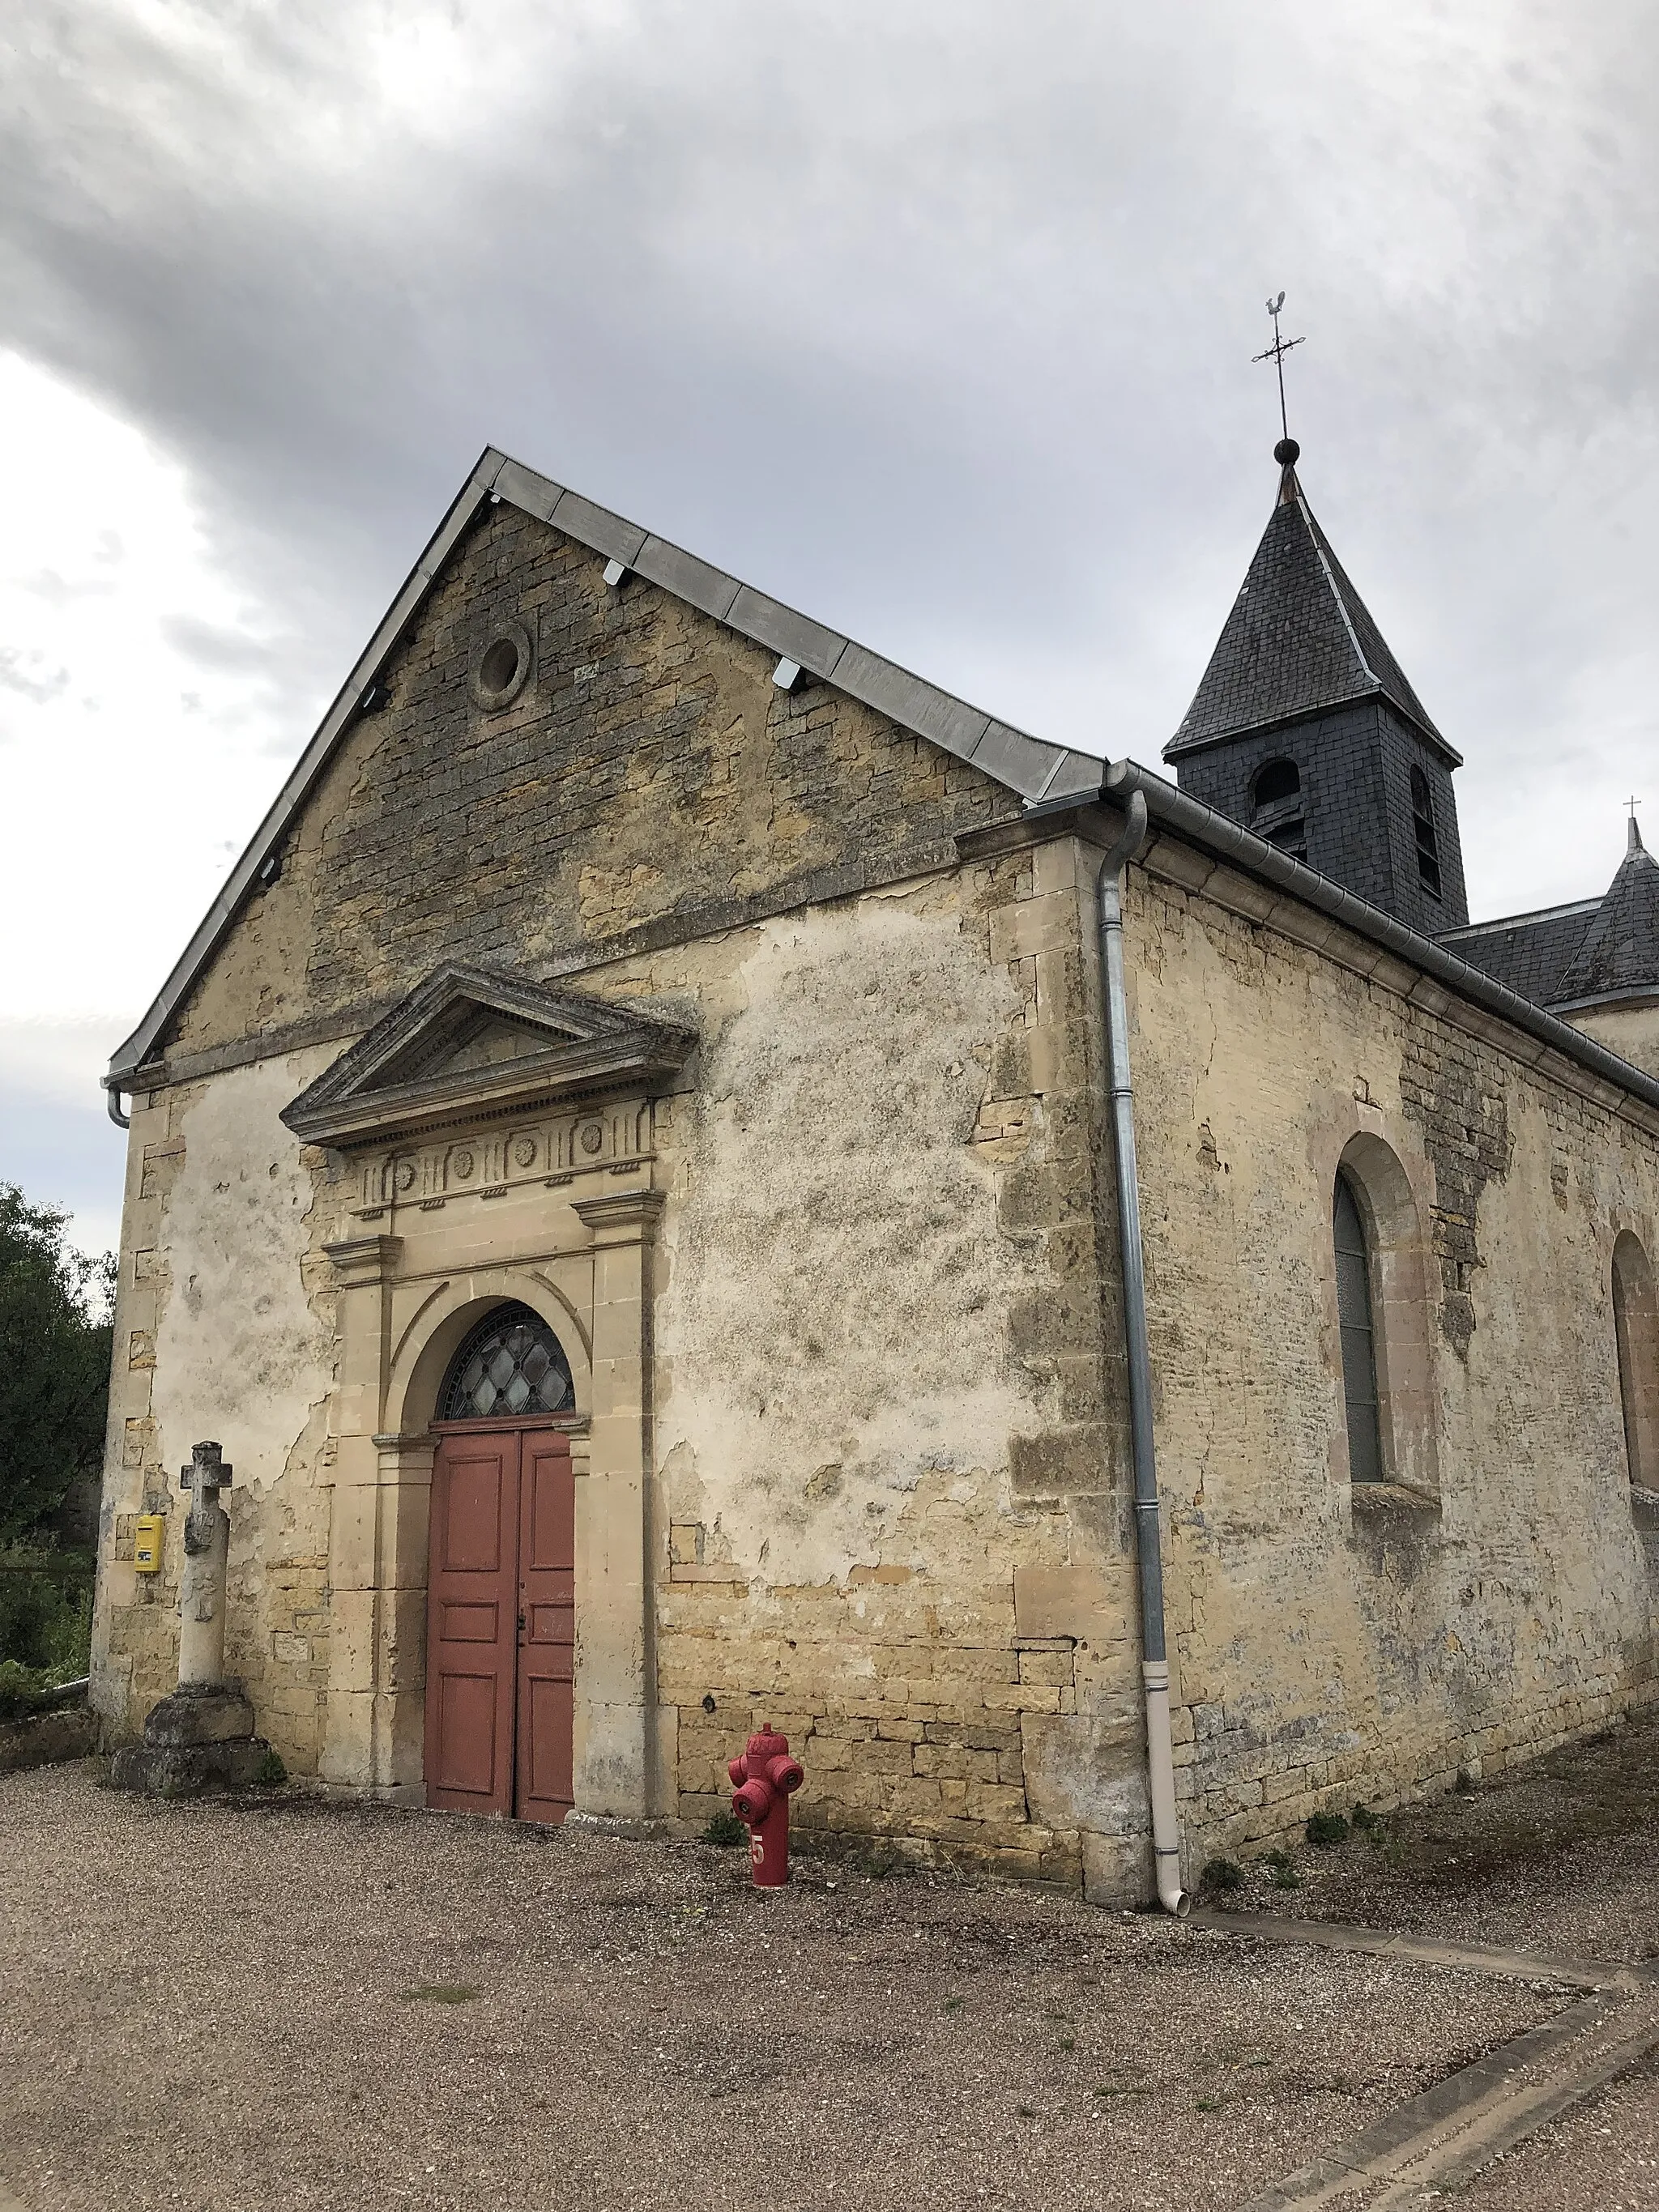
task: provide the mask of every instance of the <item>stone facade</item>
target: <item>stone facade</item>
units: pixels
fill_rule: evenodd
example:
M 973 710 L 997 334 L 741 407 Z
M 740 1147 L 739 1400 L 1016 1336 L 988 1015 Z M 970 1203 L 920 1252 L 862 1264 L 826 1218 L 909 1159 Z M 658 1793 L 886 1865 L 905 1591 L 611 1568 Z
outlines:
M 700 1823 L 725 1795 L 723 1765 L 762 1719 L 787 1729 L 808 1771 L 799 1819 L 1114 1897 L 1145 1886 L 1146 1806 L 1116 1247 L 1092 910 L 1108 809 L 1028 818 L 1006 785 L 821 682 L 781 689 L 771 655 L 653 584 L 606 585 L 593 553 L 507 503 L 483 512 L 386 670 L 387 700 L 358 719 L 134 1091 L 94 1659 L 96 1698 L 113 1734 L 131 1734 L 173 1680 L 181 1462 L 209 1435 L 233 1462 L 229 1662 L 289 1770 L 346 1790 L 420 1801 L 430 1423 L 449 1355 L 492 1302 L 522 1299 L 555 1327 L 575 1381 L 577 1809 Z M 1608 1267 L 1620 1232 L 1659 1252 L 1659 1117 L 1309 913 L 1307 934 L 1260 926 L 1249 885 L 1166 836 L 1130 873 L 1127 926 L 1178 1743 L 1190 1860 L 1284 1833 L 1320 1803 L 1398 1797 L 1586 1727 L 1651 1691 L 1656 1589 L 1625 1466 Z M 570 991 L 696 1034 L 675 1072 L 413 1120 L 395 1083 L 339 1141 L 301 1143 L 283 1113 L 447 960 Z M 1375 1214 L 1390 1475 L 1371 1495 L 1347 1481 L 1329 1222 L 1338 1163 L 1357 1175 Z M 168 1511 L 166 1572 L 135 1574 L 132 1521 Z M 521 640 L 517 688 L 495 704 L 484 656 L 504 634 Z
M 1650 994 L 1641 1002 L 1589 1009 L 1569 1010 L 1562 1018 L 1649 1074 L 1659 1077 L 1659 996 Z
M 1659 1572 L 1626 1460 L 1611 1291 L 1613 1246 L 1627 1231 L 1650 1254 L 1659 1229 L 1659 1152 L 1651 1119 L 1626 1119 L 1601 1085 L 1560 1065 L 1544 1073 L 1491 1017 L 1443 996 L 1413 1004 L 1411 974 L 1310 916 L 1305 943 L 1258 927 L 1252 887 L 1166 843 L 1153 851 L 1130 915 L 1138 1085 L 1159 1107 L 1140 1119 L 1161 1476 L 1170 1513 L 1169 1575 L 1186 1745 L 1178 1748 L 1191 1826 L 1218 1847 L 1268 1840 L 1325 1807 L 1400 1797 L 1541 1749 L 1653 1693 Z M 1386 1485 L 1349 1484 L 1329 1231 L 1332 1184 L 1340 1164 L 1365 1193 L 1375 1243 Z

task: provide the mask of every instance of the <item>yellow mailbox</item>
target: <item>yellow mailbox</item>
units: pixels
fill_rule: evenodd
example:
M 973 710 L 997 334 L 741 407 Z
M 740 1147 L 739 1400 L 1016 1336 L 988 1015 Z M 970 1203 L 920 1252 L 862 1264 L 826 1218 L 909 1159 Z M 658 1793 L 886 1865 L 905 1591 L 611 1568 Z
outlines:
M 135 1542 L 134 1562 L 137 1572 L 150 1574 L 158 1573 L 161 1571 L 166 1516 L 158 1513 L 139 1516 L 135 1522 Z

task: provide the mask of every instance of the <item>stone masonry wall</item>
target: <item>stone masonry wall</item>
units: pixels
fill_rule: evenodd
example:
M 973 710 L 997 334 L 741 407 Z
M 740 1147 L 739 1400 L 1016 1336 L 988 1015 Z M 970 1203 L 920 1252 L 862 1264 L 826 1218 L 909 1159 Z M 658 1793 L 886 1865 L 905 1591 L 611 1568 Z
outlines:
M 771 683 L 775 658 L 640 579 L 611 590 L 598 557 L 505 503 L 485 511 L 388 668 L 389 702 L 354 724 L 289 837 L 278 880 L 251 898 L 167 1042 L 168 1060 L 189 1073 L 257 1050 L 359 1033 L 445 957 L 501 963 L 544 979 L 615 957 L 954 860 L 953 834 L 1018 814 L 1018 800 L 984 775 L 819 683 L 786 694 Z M 514 623 L 533 642 L 533 674 L 507 708 L 488 713 L 476 702 L 469 678 L 485 647 Z
M 332 1285 L 314 1242 L 313 1180 L 276 1113 L 331 1055 L 290 1054 L 134 1100 L 115 1331 L 94 1649 L 94 1701 L 116 1735 L 130 1734 L 176 1682 L 183 1519 L 177 1478 L 197 1440 L 221 1439 L 235 1474 L 222 1499 L 231 1520 L 227 1671 L 245 1679 L 264 1733 L 295 1772 L 315 1769 L 329 1656 L 327 1398 L 331 1377 Z M 162 1572 L 140 1576 L 133 1566 L 136 1516 L 159 1510 L 168 1519 Z
M 1565 1017 L 1575 1026 L 1650 1075 L 1659 1076 L 1659 998 L 1646 1004 L 1588 1009 Z
M 1097 1232 L 1098 1039 L 1085 948 L 1090 871 L 1068 840 L 988 859 L 903 891 L 789 918 L 727 948 L 696 945 L 642 963 L 639 979 L 671 997 L 693 982 L 706 1039 L 696 1094 L 678 1099 L 664 1149 L 673 1161 L 658 1316 L 659 1693 L 675 1711 L 680 1812 L 699 1822 L 729 1794 L 724 1764 L 761 1720 L 786 1728 L 808 1769 L 799 1816 L 807 1826 L 890 1837 L 1036 1879 L 1139 1883 L 1144 1820 L 1133 1590 L 1121 1514 L 1126 1461 L 1115 1309 L 1102 1309 Z
M 1635 1525 L 1623 1449 L 1609 1284 L 1611 1244 L 1622 1227 L 1659 1249 L 1659 1146 L 1649 1133 L 1438 1012 L 1405 1001 L 1410 973 L 1308 916 L 1306 945 L 1249 918 L 1260 892 L 1235 883 L 1236 908 L 1193 889 L 1208 867 L 1165 843 L 1133 878 L 1128 926 L 1139 1097 L 1142 1176 L 1160 1466 L 1170 1527 L 1169 1582 L 1181 1785 L 1193 1859 L 1291 1833 L 1316 1808 L 1401 1797 L 1536 1751 L 1653 1693 L 1658 1598 Z M 1438 1469 L 1435 1487 L 1349 1486 L 1330 1235 L 1333 1177 L 1346 1151 L 1362 1160 L 1386 1146 L 1409 1185 L 1425 1286 L 1422 1334 Z

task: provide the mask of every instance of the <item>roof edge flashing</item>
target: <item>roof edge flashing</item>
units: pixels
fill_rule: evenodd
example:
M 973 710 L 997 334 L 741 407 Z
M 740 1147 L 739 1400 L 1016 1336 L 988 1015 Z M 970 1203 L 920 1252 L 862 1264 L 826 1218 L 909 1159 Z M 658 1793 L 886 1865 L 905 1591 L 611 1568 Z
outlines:
M 1313 706 L 1232 726 L 1213 734 L 1182 738 L 1179 730 L 1162 748 L 1160 757 L 1168 763 L 1230 744 L 1294 728 L 1349 708 L 1379 702 L 1385 704 L 1451 769 L 1463 766 L 1463 757 L 1437 730 L 1407 709 L 1385 686 L 1374 682 L 1371 687 L 1334 696 Z

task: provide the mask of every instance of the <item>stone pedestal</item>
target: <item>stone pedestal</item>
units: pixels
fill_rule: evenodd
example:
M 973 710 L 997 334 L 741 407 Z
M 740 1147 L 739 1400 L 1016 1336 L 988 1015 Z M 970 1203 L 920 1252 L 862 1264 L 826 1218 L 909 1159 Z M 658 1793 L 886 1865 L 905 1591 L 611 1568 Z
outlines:
M 240 1787 L 270 1776 L 270 1746 L 253 1734 L 254 1711 L 238 1685 L 222 1680 L 225 1626 L 228 1518 L 219 1502 L 219 1493 L 233 1479 L 217 1442 L 204 1442 L 193 1447 L 191 1465 L 181 1471 L 181 1486 L 192 1494 L 185 1531 L 185 1559 L 180 1587 L 179 1683 L 177 1691 L 154 1707 L 146 1718 L 143 1745 L 123 1747 L 113 1759 L 111 1778 L 118 1788 L 171 1796 L 189 1796 L 216 1788 Z
M 153 1708 L 145 1722 L 143 1742 L 116 1752 L 111 1777 L 116 1787 L 167 1796 L 191 1796 L 215 1789 L 244 1787 L 262 1778 L 271 1752 L 268 1743 L 253 1734 L 253 1709 L 238 1687 L 224 1685 L 183 1686 Z

